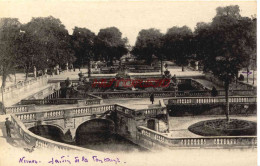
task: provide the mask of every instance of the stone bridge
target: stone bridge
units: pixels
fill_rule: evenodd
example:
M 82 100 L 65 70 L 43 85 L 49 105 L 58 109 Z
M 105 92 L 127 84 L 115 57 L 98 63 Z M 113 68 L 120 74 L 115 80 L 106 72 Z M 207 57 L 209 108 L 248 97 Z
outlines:
M 146 126 L 157 131 L 164 131 L 168 130 L 168 125 L 165 116 L 167 114 L 166 107 L 162 106 L 148 109 L 136 110 L 130 109 L 120 105 L 117 104 L 113 105 L 103 105 L 83 107 L 77 107 L 73 108 L 56 110 L 35 112 L 28 112 L 18 113 L 14 115 L 21 120 L 27 129 L 32 129 L 31 131 L 38 127 L 45 126 L 50 126 L 54 127 L 63 134 L 63 139 L 68 142 L 75 141 L 77 133 L 78 128 L 80 127 L 86 130 L 93 130 L 87 132 L 105 132 L 110 131 L 126 137 L 133 140 L 136 136 L 137 128 L 139 126 Z M 82 127 L 82 124 L 86 124 L 86 126 Z
M 7 108 L 11 112 L 16 112 L 16 114 L 11 115 L 12 122 L 17 130 L 26 142 L 37 147 L 55 147 L 62 148 L 77 149 L 76 147 L 72 147 L 53 141 L 44 138 L 36 135 L 29 131 L 35 128 L 45 126 L 54 128 L 62 134 L 64 141 L 69 142 L 76 141 L 83 132 L 114 132 L 135 143 L 148 148 L 173 147 L 187 147 L 230 146 L 256 146 L 256 136 L 240 137 L 241 136 L 232 137 L 212 137 L 190 138 L 182 138 L 178 139 L 167 136 L 169 129 L 168 115 L 166 105 L 185 105 L 189 106 L 194 105 L 219 104 L 225 104 L 225 97 L 184 97 L 182 98 L 170 98 L 162 100 L 159 100 L 159 105 L 152 108 L 142 109 L 131 109 L 118 104 L 89 106 L 53 110 L 43 111 L 39 111 L 27 112 L 32 110 L 33 105 L 14 106 Z M 229 98 L 231 103 L 248 104 L 256 104 L 256 97 L 252 96 L 233 96 Z

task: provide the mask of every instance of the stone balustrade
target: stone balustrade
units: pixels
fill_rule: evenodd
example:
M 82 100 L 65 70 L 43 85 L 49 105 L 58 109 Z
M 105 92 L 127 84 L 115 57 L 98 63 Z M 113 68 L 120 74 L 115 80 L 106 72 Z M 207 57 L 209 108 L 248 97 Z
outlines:
M 114 110 L 115 108 L 115 106 L 113 105 L 100 105 L 102 106 L 97 106 L 85 107 L 81 107 L 72 109 L 72 112 L 71 113 L 75 116 L 81 116 L 90 115 L 97 114 L 101 114 L 105 112 L 110 110 Z
M 5 111 L 7 114 L 18 113 L 25 112 L 34 111 L 35 109 L 35 105 L 17 105 L 15 106 L 5 107 Z
M 98 97 L 98 98 L 93 99 L 89 99 L 73 98 L 59 98 L 47 99 L 49 98 L 41 99 L 37 99 L 25 100 L 21 100 L 21 102 L 20 103 L 24 105 L 32 104 L 39 105 L 53 105 L 70 104 L 79 104 L 80 101 L 83 101 L 83 105 L 92 105 L 101 104 L 103 100 Z
M 238 147 L 245 146 L 249 146 L 256 147 L 257 145 L 257 137 L 255 136 L 210 136 L 206 137 L 184 138 L 173 138 L 166 135 L 166 134 L 155 131 L 139 125 L 138 130 L 138 138 L 137 138 L 140 145 L 145 144 L 147 144 L 144 146 L 151 148 L 158 148 L 158 145 L 164 147 L 172 148 L 177 147 L 226 147 L 231 146 L 229 147 L 240 146 Z
M 98 105 L 100 106 L 82 107 L 78 107 L 65 109 L 53 110 L 44 111 L 34 112 L 30 112 L 18 113 L 16 114 L 17 118 L 21 120 L 23 122 L 31 122 L 41 120 L 42 120 L 61 119 L 69 117 L 86 116 L 90 116 L 94 114 L 101 114 L 109 110 L 114 110 L 116 106 L 112 105 Z
M 35 146 L 35 148 L 50 149 L 54 150 L 55 151 L 61 150 L 70 151 L 81 151 L 92 154 L 96 154 L 98 153 L 102 154 L 102 152 L 100 152 L 76 146 L 70 145 L 67 144 L 54 141 L 39 136 L 29 131 L 24 125 L 15 115 L 11 115 L 11 120 L 14 125 L 15 130 L 18 131 L 18 132 L 24 141 L 31 146 Z
M 152 108 L 142 109 L 130 109 L 121 105 L 116 104 L 115 106 L 115 110 L 119 113 L 121 113 L 128 117 L 134 118 L 136 119 L 140 119 L 141 117 L 141 119 L 149 117 L 155 117 L 160 114 L 166 114 L 167 112 L 166 107 L 161 106 Z
M 88 116 L 95 114 L 101 114 L 107 111 L 111 110 L 115 110 L 119 113 L 121 113 L 129 117 L 138 118 L 150 117 L 154 117 L 160 114 L 166 114 L 166 107 L 159 107 L 144 109 L 139 109 L 135 110 L 116 104 L 114 105 L 102 105 L 87 107 L 79 107 L 64 109 L 53 110 L 34 112 L 29 112 L 17 113 L 16 116 L 23 122 L 31 122 L 40 120 L 61 119 L 67 117 Z
M 135 111 L 135 116 L 134 114 L 135 119 L 151 118 L 153 118 L 157 117 L 157 115 L 163 114 L 167 114 L 167 110 L 166 108 L 158 107 L 156 108 L 140 109 L 139 109 Z
M 193 79 L 190 79 L 190 85 L 195 88 L 197 89 L 210 90 L 212 89 L 210 89 L 199 82 Z
M 19 82 L 17 84 L 9 86 L 4 88 L 3 92 L 6 93 L 16 90 L 20 89 L 26 86 L 31 85 L 40 81 L 46 81 L 46 83 L 47 85 L 48 77 L 47 75 L 42 75 L 44 76 L 37 77 L 34 79 L 29 80 L 25 81 Z
M 59 90 L 55 90 L 54 92 L 50 94 L 46 97 L 43 99 L 52 99 L 59 98 L 61 93 L 61 91 Z
M 252 85 L 244 82 L 238 81 L 236 82 L 232 82 L 234 83 L 230 84 L 230 89 L 239 90 L 257 90 L 255 89 L 257 88 Z M 205 73 L 205 79 L 209 80 L 210 82 L 214 82 L 216 85 L 224 87 L 224 82 L 217 78 L 211 73 L 207 73 L 209 72 Z
M 205 90 L 196 91 L 198 90 L 193 90 L 191 91 L 176 91 L 178 92 L 170 91 L 158 91 L 153 92 L 143 91 L 137 91 L 117 92 L 95 92 L 91 94 L 95 95 L 104 98 L 104 99 L 109 98 L 149 98 L 152 92 L 153 94 L 154 92 L 154 96 L 158 98 L 167 97 L 189 97 L 187 96 L 196 97 L 207 96 L 211 96 L 211 91 Z M 229 95 L 232 96 L 254 96 L 256 95 L 256 91 L 254 90 L 232 90 L 234 91 L 229 91 Z M 218 96 L 225 96 L 225 91 L 223 90 L 218 90 Z
M 115 106 L 115 110 L 119 113 L 123 114 L 128 117 L 133 117 L 135 114 L 135 110 L 122 106 L 123 105 L 116 104 Z
M 49 86 L 44 89 L 40 90 L 40 91 L 25 98 L 22 100 L 38 99 L 42 99 L 46 98 L 51 95 L 56 93 L 56 91 L 57 93 L 59 88 L 60 90 L 60 86 L 59 83 L 51 83 L 53 84 L 48 84 Z
M 21 100 L 21 102 L 20 103 L 24 105 L 32 104 L 39 105 L 46 105 L 53 104 L 51 105 L 67 104 L 77 104 L 77 101 L 80 99 L 71 98 L 67 99 L 63 98 L 65 99 L 61 98 L 56 98 L 54 99 L 37 99 L 25 100 Z
M 101 104 L 103 100 L 101 99 L 86 99 L 88 100 L 84 100 L 86 101 L 85 104 L 88 105 L 96 105 Z
M 38 77 L 32 80 L 29 80 L 10 87 L 5 88 L 3 93 L 4 103 L 5 101 L 5 106 L 10 106 L 15 104 L 19 102 L 19 98 L 20 99 L 27 97 L 26 94 L 31 95 L 33 90 L 34 91 L 40 87 L 42 87 L 47 86 L 48 82 L 48 76 L 40 76 L 42 77 Z M 2 102 L 2 97 L 0 97 L 0 102 Z M 0 91 L 0 96 L 2 96 L 2 94 Z
M 165 99 L 163 100 L 167 103 L 165 104 L 183 104 L 181 105 L 189 104 L 187 105 L 194 104 L 222 104 L 226 102 L 226 101 L 225 97 L 179 97 L 177 98 L 173 98 Z M 229 102 L 232 103 L 250 103 L 248 104 L 252 103 L 256 103 L 256 97 L 254 96 L 230 96 L 229 98 Z

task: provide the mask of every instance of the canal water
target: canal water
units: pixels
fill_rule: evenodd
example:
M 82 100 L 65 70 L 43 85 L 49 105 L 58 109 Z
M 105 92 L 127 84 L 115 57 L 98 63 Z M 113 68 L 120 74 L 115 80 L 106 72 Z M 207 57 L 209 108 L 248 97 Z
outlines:
M 111 133 L 103 133 L 87 135 L 80 135 L 80 139 L 79 140 L 78 138 L 76 142 L 68 143 L 63 141 L 61 132 L 54 127 L 50 126 L 43 126 L 39 128 L 34 127 L 30 129 L 29 130 L 35 134 L 36 134 L 42 137 L 56 141 L 69 144 L 71 145 L 75 145 L 81 147 L 99 151 L 106 152 L 116 153 L 117 152 L 138 152 L 147 151 L 147 150 L 135 144 L 121 136 Z
M 96 134 L 91 136 L 89 136 L 94 138 L 99 137 L 106 138 L 106 140 L 103 139 L 98 141 L 92 141 L 90 142 L 86 140 L 89 140 L 84 138 L 84 137 L 79 140 L 81 141 L 77 141 L 76 145 L 82 147 L 95 150 L 107 152 L 135 152 L 146 151 L 145 149 L 135 144 L 128 140 L 123 137 L 116 134 L 102 135 L 104 134 Z

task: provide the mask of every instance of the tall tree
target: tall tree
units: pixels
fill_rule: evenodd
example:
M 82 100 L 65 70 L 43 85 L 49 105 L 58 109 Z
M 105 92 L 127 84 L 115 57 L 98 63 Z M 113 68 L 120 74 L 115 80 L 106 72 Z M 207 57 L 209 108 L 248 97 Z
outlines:
M 2 82 L 1 86 L 2 102 L 2 110 L 4 110 L 4 89 L 6 85 L 6 80 L 13 70 L 15 65 L 16 55 L 15 57 L 16 53 L 15 40 L 19 37 L 20 29 L 20 22 L 15 18 L 1 18 L 0 21 L 0 73 Z
M 204 71 L 210 71 L 217 77 L 224 82 L 225 89 L 226 103 L 226 117 L 229 122 L 229 87 L 230 85 L 236 77 L 239 70 L 240 70 L 248 64 L 249 58 L 252 53 L 256 50 L 254 49 L 255 45 L 254 35 L 251 28 L 249 28 L 253 22 L 250 18 L 240 16 L 238 6 L 229 6 L 227 7 L 221 7 L 217 8 L 217 15 L 213 18 L 213 22 L 209 25 L 202 27 L 197 27 L 196 32 L 199 43 L 205 43 L 205 44 L 202 48 L 202 44 L 197 48 L 202 49 L 198 52 L 204 63 Z
M 108 27 L 110 28 L 100 29 L 100 30 L 95 41 L 95 51 L 97 55 L 100 55 L 101 59 L 105 60 L 108 62 L 110 62 L 110 65 L 113 65 L 113 61 L 116 60 L 118 60 L 124 55 L 128 52 L 126 45 L 128 41 L 127 38 L 122 38 L 122 34 L 118 28 L 114 27 Z
M 152 61 L 152 57 L 153 55 L 159 58 L 160 58 L 161 55 L 162 39 L 163 34 L 157 29 L 151 28 L 152 29 L 142 30 L 140 31 L 137 38 L 135 45 L 133 48 L 132 53 L 133 54 L 139 59 L 143 59 L 150 65 Z
M 23 36 L 20 41 L 22 43 L 21 46 L 20 58 L 24 63 L 25 68 L 26 66 L 26 71 L 30 71 L 30 67 L 35 66 L 39 69 L 45 69 L 50 67 L 52 68 L 58 64 L 60 66 L 64 66 L 69 61 L 74 61 L 75 59 L 71 44 L 71 39 L 65 27 L 60 20 L 50 16 L 48 17 L 41 17 L 33 18 L 30 22 L 23 26 L 23 30 L 25 34 Z M 25 53 L 29 50 L 29 54 Z
M 42 49 L 40 41 L 31 34 L 29 33 L 25 33 L 24 28 L 25 24 L 21 26 L 21 31 L 18 38 L 16 39 L 15 44 L 17 47 L 17 54 L 16 59 L 18 67 L 22 67 L 24 69 L 25 73 L 25 77 L 27 80 L 29 72 L 33 69 L 33 66 L 37 64 L 38 58 L 41 55 Z
M 94 57 L 94 46 L 95 34 L 89 30 L 85 28 L 83 28 L 75 27 L 72 36 L 74 52 L 75 50 L 75 56 L 77 57 L 77 61 L 74 63 L 78 66 L 83 66 L 86 62 L 88 65 L 88 75 L 90 78 L 91 70 L 91 61 Z
M 190 57 L 193 52 L 192 42 L 193 36 L 191 29 L 186 26 L 180 27 L 173 26 L 175 27 L 173 27 L 169 29 L 168 30 L 164 37 L 164 53 L 168 59 L 174 59 L 177 65 L 183 66 L 182 67 L 182 71 L 184 71 L 184 66 L 187 65 L 189 57 Z

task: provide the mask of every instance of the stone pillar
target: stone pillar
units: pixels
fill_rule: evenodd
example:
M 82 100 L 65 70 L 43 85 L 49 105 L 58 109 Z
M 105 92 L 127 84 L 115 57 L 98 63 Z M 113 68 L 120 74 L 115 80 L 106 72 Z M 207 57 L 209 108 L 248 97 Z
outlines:
M 44 73 L 46 76 L 47 72 L 47 69 L 44 69 Z
M 157 119 L 155 119 L 155 131 L 159 131 L 159 120 Z
M 76 130 L 74 129 L 70 129 L 70 128 L 65 132 L 63 137 L 64 141 L 69 143 L 74 142 L 75 138 Z
M 103 104 L 103 99 L 101 99 L 100 102 L 100 104 Z
M 199 69 L 198 63 L 200 62 L 196 61 L 195 64 L 195 70 L 198 71 Z
M 75 69 L 74 68 L 73 64 L 71 64 L 71 70 Z
M 77 104 L 78 107 L 86 106 L 86 101 L 84 100 L 77 100 L 78 103 Z
M 66 70 L 68 73 L 69 68 L 68 67 L 68 61 L 66 64 Z
M 34 78 L 38 77 L 37 76 L 37 70 L 35 66 L 34 67 L 34 73 L 33 71 L 34 75 Z
M 60 74 L 59 71 L 59 65 L 57 63 L 56 68 L 56 74 L 59 75 Z
M 28 107 L 28 112 L 32 112 L 35 111 L 35 105 L 33 104 L 34 105 L 30 105 L 26 106 Z

